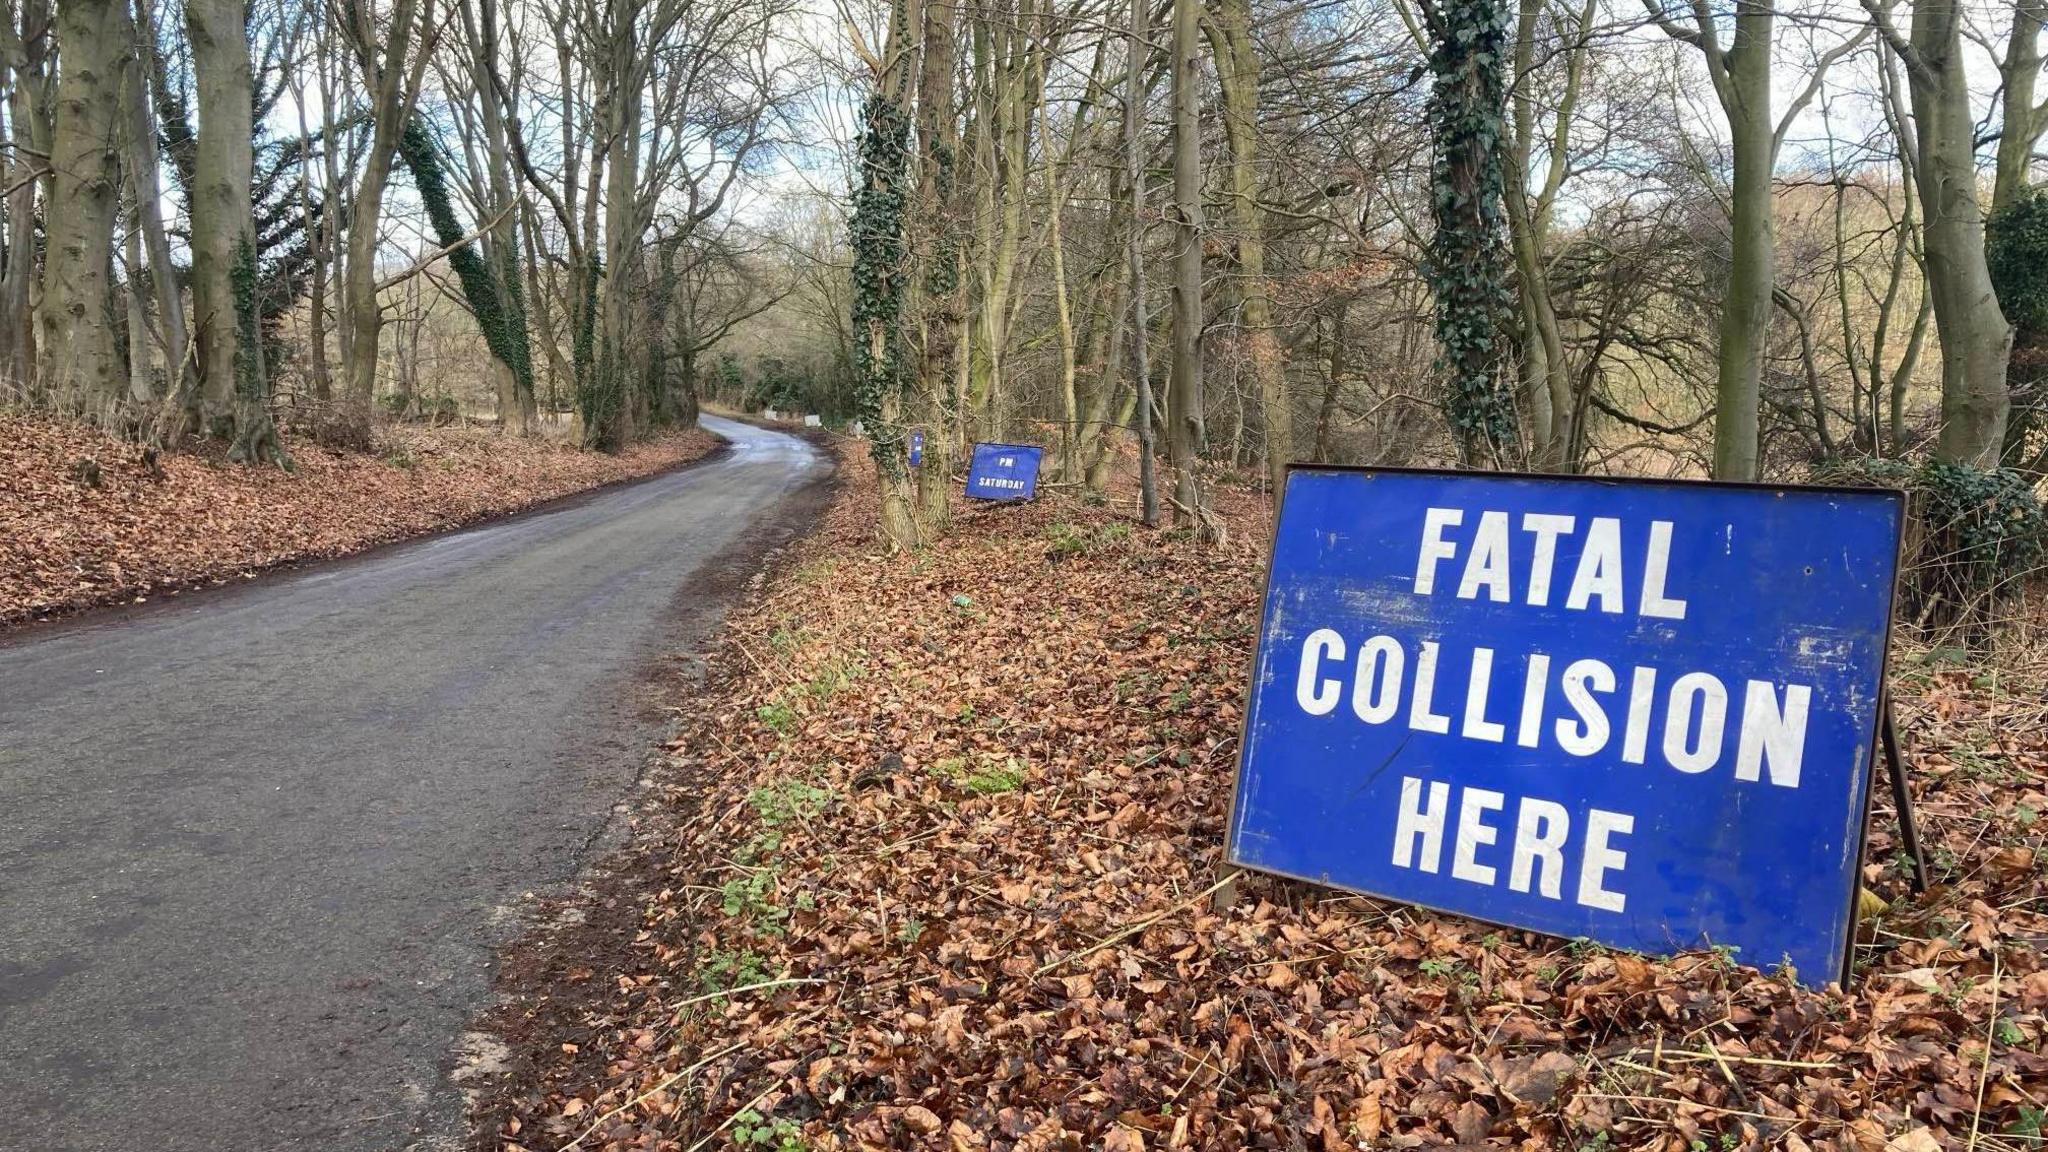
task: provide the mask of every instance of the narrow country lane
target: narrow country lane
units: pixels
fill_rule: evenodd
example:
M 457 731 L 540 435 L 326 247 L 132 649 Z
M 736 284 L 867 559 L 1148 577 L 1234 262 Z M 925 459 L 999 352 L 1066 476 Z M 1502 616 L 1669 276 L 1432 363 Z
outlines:
M 460 1140 L 461 1100 L 445 1076 L 468 1019 L 486 1003 L 494 953 L 516 926 L 522 893 L 566 881 L 643 764 L 660 727 L 644 677 L 665 650 L 703 637 L 761 554 L 803 528 L 830 467 L 823 453 L 793 436 L 706 418 L 734 447 L 709 463 L 542 512 L 155 608 L 0 639 L 0 1102 L 0 1148 L 221 1150 L 442 1148 Z

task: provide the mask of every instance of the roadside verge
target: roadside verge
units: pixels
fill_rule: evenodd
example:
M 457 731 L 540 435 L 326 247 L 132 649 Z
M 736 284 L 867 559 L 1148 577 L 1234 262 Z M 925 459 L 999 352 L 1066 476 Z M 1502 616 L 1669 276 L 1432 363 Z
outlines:
M 1907 893 L 1889 813 L 1874 817 L 1865 882 L 1895 905 L 1863 934 L 1852 988 L 1814 992 L 1709 951 L 1656 960 L 1272 879 L 1244 877 L 1234 906 L 1211 908 L 1267 538 L 1255 497 L 1218 493 L 1232 544 L 1213 549 L 1059 494 L 1024 506 L 958 508 L 954 533 L 917 556 L 884 557 L 873 540 L 873 469 L 842 447 L 844 486 L 825 522 L 729 621 L 704 691 L 687 702 L 670 756 L 635 810 L 635 839 L 615 867 L 510 964 L 496 1026 L 516 1053 L 502 1073 L 477 1083 L 475 1148 L 1045 1149 L 1458 1147 L 1855 1150 L 1960 1148 L 1971 1133 L 2038 1136 L 2048 1073 L 2048 907 L 2041 903 L 2048 755 L 2037 695 L 1911 660 L 1897 683 L 1925 829 L 1943 884 L 1925 899 Z

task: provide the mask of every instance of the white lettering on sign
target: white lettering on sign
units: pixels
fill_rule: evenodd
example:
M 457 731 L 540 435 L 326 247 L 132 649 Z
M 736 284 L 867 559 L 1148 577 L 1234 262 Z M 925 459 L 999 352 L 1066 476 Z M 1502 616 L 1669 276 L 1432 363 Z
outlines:
M 1570 578 L 1563 607 L 1622 615 L 1626 610 L 1624 583 L 1627 572 L 1620 519 L 1595 516 L 1584 528 L 1582 550 Z M 1506 511 L 1482 510 L 1465 549 L 1455 597 L 1510 603 L 1513 583 L 1511 516 Z M 1667 589 L 1673 525 L 1669 520 L 1651 520 L 1641 558 L 1636 614 L 1645 618 L 1683 620 L 1687 601 L 1670 596 Z M 1522 515 L 1518 529 L 1531 537 L 1531 555 L 1523 581 L 1524 604 L 1549 607 L 1559 541 L 1578 532 L 1575 516 L 1530 513 Z M 1435 595 L 1438 566 L 1460 557 L 1460 542 L 1447 534 L 1465 523 L 1464 509 L 1432 507 L 1425 509 L 1413 589 L 1416 595 Z
M 1728 728 L 1735 729 L 1733 767 L 1736 780 L 1798 788 L 1812 698 L 1811 686 L 1746 680 L 1738 697 L 1714 674 L 1692 670 L 1668 679 L 1658 667 L 1637 666 L 1627 670 L 1627 699 L 1618 697 L 1623 678 L 1605 661 L 1591 658 L 1565 660 L 1558 672 L 1553 654 L 1531 653 L 1520 658 L 1522 688 L 1518 704 L 1510 691 L 1496 704 L 1493 686 L 1506 662 L 1490 648 L 1476 647 L 1450 657 L 1437 641 L 1421 641 L 1412 653 L 1391 635 L 1373 635 L 1355 648 L 1335 629 L 1317 628 L 1304 639 L 1296 669 L 1296 702 L 1309 716 L 1332 716 L 1349 693 L 1350 715 L 1367 724 L 1393 723 L 1406 702 L 1406 726 L 1411 730 L 1489 742 L 1504 743 L 1511 724 L 1520 748 L 1554 747 L 1577 758 L 1601 755 L 1617 744 L 1615 717 L 1620 715 L 1619 756 L 1629 764 L 1656 762 L 1689 775 L 1720 767 L 1728 757 Z M 1462 671 L 1466 683 L 1448 691 L 1439 679 L 1445 667 Z M 1439 702 L 1459 701 L 1463 707 L 1441 711 Z
M 1323 676 L 1320 671 L 1322 661 L 1326 659 L 1342 660 L 1345 652 L 1344 642 L 1340 634 L 1331 629 L 1323 628 L 1312 632 L 1305 641 L 1297 678 L 1296 700 L 1304 711 L 1313 716 L 1325 715 L 1334 710 L 1342 694 L 1342 683 L 1335 678 Z
M 1552 800 L 1524 796 L 1518 800 L 1505 858 L 1508 886 L 1519 893 L 1534 891 L 1551 900 L 1563 900 L 1567 851 L 1575 850 L 1579 860 L 1573 900 L 1582 906 L 1619 914 L 1626 909 L 1626 894 L 1609 887 L 1609 876 L 1624 870 L 1628 856 L 1613 841 L 1634 831 L 1631 815 L 1591 807 L 1583 817 L 1579 844 L 1571 845 L 1573 822 L 1568 808 Z M 1455 788 L 1444 782 L 1404 776 L 1395 821 L 1391 861 L 1394 866 L 1434 874 L 1439 873 Z M 1466 787 L 1457 799 L 1455 825 L 1450 829 L 1452 878 L 1491 888 L 1499 885 L 1503 827 L 1491 822 L 1492 814 L 1504 811 L 1510 799 L 1499 791 Z
M 1732 683 L 1704 670 L 1638 665 L 1627 668 L 1562 652 L 1502 653 L 1491 647 L 1447 648 L 1442 640 L 1375 635 L 1348 637 L 1333 627 L 1309 631 L 1298 656 L 1295 698 L 1304 713 L 1333 722 L 1404 726 L 1411 731 L 1488 743 L 1557 751 L 1577 759 L 1613 754 L 1624 764 L 1660 768 L 1686 776 L 1731 770 L 1736 783 L 1799 788 L 1814 689 L 1807 684 L 1750 679 Z M 1417 597 L 1446 594 L 1461 600 L 1672 621 L 1686 620 L 1689 603 L 1672 586 L 1673 521 L 1655 519 L 1631 529 L 1621 518 L 1426 507 L 1422 511 L 1412 590 Z M 1596 807 L 1577 812 L 1554 800 L 1404 775 L 1393 823 L 1393 866 L 1551 899 L 1618 914 L 1626 909 L 1624 840 L 1635 831 L 1635 816 Z M 1577 548 L 1561 564 L 1560 552 L 1568 542 Z

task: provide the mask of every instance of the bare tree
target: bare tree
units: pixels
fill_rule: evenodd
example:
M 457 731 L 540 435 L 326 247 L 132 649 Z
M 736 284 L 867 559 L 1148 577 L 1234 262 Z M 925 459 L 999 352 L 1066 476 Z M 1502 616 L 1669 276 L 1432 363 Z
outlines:
M 1194 460 L 1204 437 L 1202 410 L 1202 294 L 1204 217 L 1202 204 L 1198 82 L 1198 8 L 1196 0 L 1174 0 L 1172 46 L 1174 208 L 1177 220 L 1171 380 L 1167 415 L 1169 460 L 1174 470 L 1176 520 L 1212 537 L 1221 527 L 1209 512 Z
M 1910 38 L 1900 34 L 1881 0 L 1863 0 L 1876 25 L 1906 68 L 1914 126 L 1914 165 L 1926 213 L 1924 240 L 1928 291 L 1932 295 L 1942 358 L 1940 457 L 1951 462 L 1990 468 L 1998 464 L 2011 404 L 2006 368 L 2014 334 L 1992 288 L 1984 246 L 1983 217 L 1977 194 L 1975 129 L 1963 45 L 1964 8 L 1955 0 L 1913 0 Z

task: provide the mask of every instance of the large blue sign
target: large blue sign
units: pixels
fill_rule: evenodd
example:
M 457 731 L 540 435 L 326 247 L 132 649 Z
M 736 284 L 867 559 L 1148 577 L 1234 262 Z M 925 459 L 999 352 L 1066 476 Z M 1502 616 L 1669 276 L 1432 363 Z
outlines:
M 1276 529 L 1228 842 L 1231 863 L 1510 925 L 1652 953 L 1722 945 L 1759 968 L 1790 964 L 1808 984 L 1842 976 L 1850 938 L 1903 512 L 1897 492 L 1386 470 L 1293 469 Z
M 1004 501 L 1029 499 L 1033 496 L 1043 450 L 1039 446 L 996 443 L 976 443 L 973 448 L 966 490 L 966 496 L 986 500 Z

